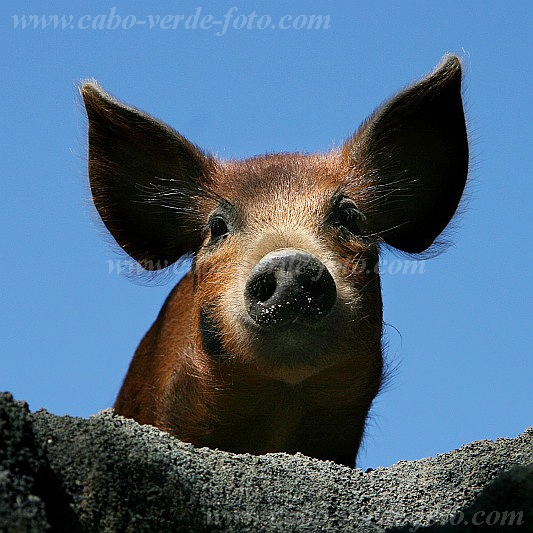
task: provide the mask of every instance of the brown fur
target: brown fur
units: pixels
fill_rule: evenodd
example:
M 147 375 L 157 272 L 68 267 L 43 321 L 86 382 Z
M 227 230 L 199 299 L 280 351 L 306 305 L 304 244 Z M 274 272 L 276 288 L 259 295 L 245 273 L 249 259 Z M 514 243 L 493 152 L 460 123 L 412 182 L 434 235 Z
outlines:
M 370 406 L 382 383 L 382 307 L 378 263 L 380 243 L 385 242 L 411 253 L 426 250 L 454 214 L 465 183 L 468 156 L 460 92 L 460 63 L 451 56 L 433 73 L 379 109 L 343 148 L 324 155 L 272 154 L 239 161 L 217 161 L 156 120 L 114 100 L 92 83 L 81 89 L 88 109 L 90 149 L 89 170 L 95 203 L 106 225 L 122 247 L 147 269 L 160 269 L 187 253 L 194 253 L 193 268 L 172 292 L 136 353 L 114 407 L 117 413 L 160 428 L 196 445 L 257 454 L 276 451 L 297 452 L 347 465 L 354 464 Z M 315 323 L 292 323 L 286 327 L 261 327 L 249 317 L 244 293 L 253 268 L 269 253 L 291 249 L 309 254 L 333 276 L 337 298 L 329 313 Z M 335 222 L 341 198 L 348 198 L 361 214 L 361 232 L 357 235 Z M 206 222 L 221 209 L 229 227 L 226 237 L 214 243 Z

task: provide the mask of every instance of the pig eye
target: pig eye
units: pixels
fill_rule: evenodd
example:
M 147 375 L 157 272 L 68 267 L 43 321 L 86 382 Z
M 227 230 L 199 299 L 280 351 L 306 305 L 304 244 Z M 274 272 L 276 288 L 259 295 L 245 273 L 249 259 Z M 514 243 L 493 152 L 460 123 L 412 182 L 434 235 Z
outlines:
M 356 206 L 354 202 L 347 198 L 341 198 L 337 203 L 331 214 L 331 219 L 334 224 L 342 230 L 348 231 L 351 235 L 360 236 L 363 234 L 362 227 L 364 220 L 364 216 Z
M 228 235 L 229 229 L 227 223 L 221 215 L 215 215 L 209 220 L 208 225 L 210 232 L 210 243 L 213 243 L 223 238 Z

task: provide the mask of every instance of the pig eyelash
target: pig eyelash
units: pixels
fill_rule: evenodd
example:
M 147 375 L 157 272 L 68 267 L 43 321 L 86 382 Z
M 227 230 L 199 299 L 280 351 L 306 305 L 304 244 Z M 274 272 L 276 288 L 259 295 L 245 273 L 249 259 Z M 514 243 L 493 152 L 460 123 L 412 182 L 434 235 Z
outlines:
M 185 215 L 197 224 L 202 222 L 201 207 L 207 200 L 215 202 L 219 205 L 224 204 L 230 204 L 227 200 L 217 193 L 199 185 L 197 186 L 192 186 L 174 178 L 154 176 L 154 180 L 147 185 L 138 184 L 137 188 L 142 194 L 142 199 L 138 202 L 147 202 L 162 208 L 167 209 L 180 214 Z
M 393 193 L 395 198 L 409 200 L 414 198 L 414 194 L 404 192 L 412 189 L 416 181 L 415 179 L 410 179 L 405 176 L 400 176 L 396 179 L 386 184 L 380 183 L 380 181 L 373 171 L 362 176 L 365 183 L 364 190 L 364 200 L 361 202 L 363 215 L 368 219 L 372 219 L 388 209 L 388 199 Z M 385 240 L 386 236 L 411 222 L 408 220 L 391 226 L 374 231 L 367 231 L 359 238 L 367 242 L 381 242 Z M 345 196 L 350 198 L 350 191 L 353 187 L 354 177 L 350 174 L 335 192 L 335 196 Z M 370 226 L 369 230 L 373 230 Z

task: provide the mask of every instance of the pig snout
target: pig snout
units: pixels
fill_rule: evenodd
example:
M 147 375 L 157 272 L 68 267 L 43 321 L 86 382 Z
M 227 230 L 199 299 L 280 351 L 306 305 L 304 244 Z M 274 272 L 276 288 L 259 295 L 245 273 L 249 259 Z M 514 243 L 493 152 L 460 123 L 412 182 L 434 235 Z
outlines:
M 248 314 L 258 326 L 266 328 L 276 328 L 294 323 L 311 324 L 318 322 L 330 312 L 336 302 L 337 292 L 334 280 L 327 268 L 321 261 L 311 254 L 293 249 L 284 249 L 269 253 L 262 258 L 251 271 L 245 287 L 244 296 Z

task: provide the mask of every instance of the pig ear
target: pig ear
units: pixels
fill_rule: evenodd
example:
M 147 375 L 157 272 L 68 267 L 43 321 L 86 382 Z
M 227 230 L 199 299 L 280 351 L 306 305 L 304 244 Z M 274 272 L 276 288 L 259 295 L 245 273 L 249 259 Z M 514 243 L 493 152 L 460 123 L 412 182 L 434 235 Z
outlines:
M 373 197 L 371 206 L 366 214 L 369 228 L 380 235 L 389 245 L 409 253 L 420 253 L 427 249 L 444 229 L 455 213 L 465 186 L 468 170 L 468 142 L 461 95 L 461 62 L 456 56 L 446 56 L 433 72 L 419 82 L 406 89 L 387 102 L 372 115 L 345 147 L 348 154 L 369 180 Z
M 201 245 L 200 224 L 195 224 L 191 212 L 191 204 L 198 196 L 202 179 L 208 173 L 213 161 L 183 137 L 166 125 L 139 111 L 124 105 L 114 99 L 92 81 L 80 87 L 87 113 L 89 126 L 89 177 L 94 203 L 105 225 L 121 247 L 147 270 L 156 270 L 169 265 L 185 254 L 196 250 Z

